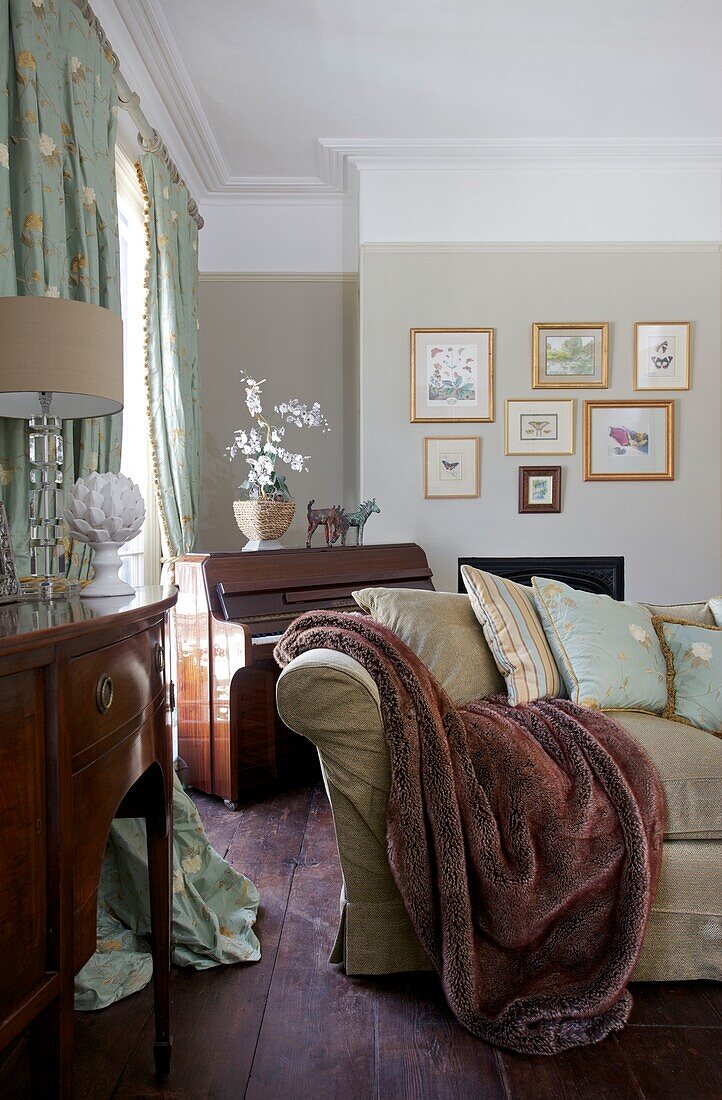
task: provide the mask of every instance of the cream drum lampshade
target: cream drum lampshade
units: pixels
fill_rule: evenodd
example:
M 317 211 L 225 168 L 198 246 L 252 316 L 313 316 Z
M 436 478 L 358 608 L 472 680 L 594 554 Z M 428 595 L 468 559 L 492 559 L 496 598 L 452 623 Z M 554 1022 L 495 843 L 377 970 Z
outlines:
M 123 406 L 122 320 L 109 309 L 68 299 L 26 296 L 22 297 L 0 297 L 0 416 L 28 419 L 40 413 L 39 392 L 52 393 L 51 414 L 61 419 L 94 417 L 119 412 Z
M 103 416 L 119 412 L 123 406 L 122 319 L 108 309 L 72 300 L 32 296 L 0 297 L 0 416 L 29 420 L 29 547 L 31 575 L 40 585 L 30 584 L 28 596 L 39 592 L 45 599 L 68 594 L 62 540 L 62 515 L 64 503 L 62 466 L 63 458 L 62 420 Z

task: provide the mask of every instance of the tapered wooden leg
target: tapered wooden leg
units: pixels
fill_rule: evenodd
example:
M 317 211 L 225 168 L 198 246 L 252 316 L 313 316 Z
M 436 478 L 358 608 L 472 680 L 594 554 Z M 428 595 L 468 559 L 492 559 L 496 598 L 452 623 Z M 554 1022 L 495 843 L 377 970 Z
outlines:
M 172 1039 L 170 1032 L 170 958 L 172 837 L 170 828 L 162 835 L 159 826 L 148 820 L 148 858 L 151 914 L 155 1024 L 154 1058 L 157 1076 L 162 1079 L 168 1078 L 170 1070 Z

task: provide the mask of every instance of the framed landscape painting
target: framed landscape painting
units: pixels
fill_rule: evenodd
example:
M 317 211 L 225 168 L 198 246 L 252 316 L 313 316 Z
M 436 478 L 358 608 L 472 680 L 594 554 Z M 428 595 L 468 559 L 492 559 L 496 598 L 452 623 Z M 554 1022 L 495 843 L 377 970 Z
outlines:
M 474 498 L 479 496 L 479 437 L 425 437 L 424 442 L 424 499 Z
M 505 406 L 505 455 L 539 454 L 568 455 L 574 453 L 574 399 L 535 398 L 531 399 L 507 399 Z
M 672 480 L 674 476 L 674 401 L 635 401 L 586 401 L 584 407 L 584 480 Z
M 411 401 L 411 422 L 490 422 L 494 420 L 493 402 L 493 328 L 451 329 L 414 328 L 410 330 Z
M 634 390 L 688 390 L 690 386 L 690 322 L 637 322 L 634 327 Z
M 606 388 L 608 384 L 608 323 L 578 323 L 564 324 L 534 323 L 532 327 L 532 388 Z

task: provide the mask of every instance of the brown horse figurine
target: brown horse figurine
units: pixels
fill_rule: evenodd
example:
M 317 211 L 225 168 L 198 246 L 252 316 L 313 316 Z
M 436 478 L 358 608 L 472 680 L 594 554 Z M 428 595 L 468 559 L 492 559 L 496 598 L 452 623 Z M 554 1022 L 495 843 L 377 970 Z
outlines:
M 313 509 L 316 500 L 312 499 L 307 506 L 308 529 L 306 547 L 310 547 L 312 537 L 318 526 L 323 526 L 325 531 L 325 539 L 327 547 L 333 546 L 345 530 L 346 513 L 340 504 L 321 509 Z

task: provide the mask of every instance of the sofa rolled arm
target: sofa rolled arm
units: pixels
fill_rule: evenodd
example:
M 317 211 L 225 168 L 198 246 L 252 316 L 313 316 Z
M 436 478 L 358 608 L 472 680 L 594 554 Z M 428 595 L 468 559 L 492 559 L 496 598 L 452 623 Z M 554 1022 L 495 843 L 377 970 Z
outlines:
M 383 734 L 379 695 L 374 680 L 361 664 L 346 654 L 326 649 L 313 649 L 295 658 L 283 669 L 277 681 L 276 696 L 279 714 L 286 725 L 296 732 L 306 737 L 321 749 L 336 741 L 340 733 L 354 736 L 363 731 Z
M 289 663 L 280 675 L 277 685 L 277 707 L 282 720 L 293 730 L 309 739 L 318 748 L 325 781 L 355 802 L 367 803 L 371 791 L 373 804 L 385 808 L 391 781 L 389 753 L 381 715 L 379 695 L 375 682 L 366 670 L 353 658 L 333 650 L 318 649 L 306 652 Z

